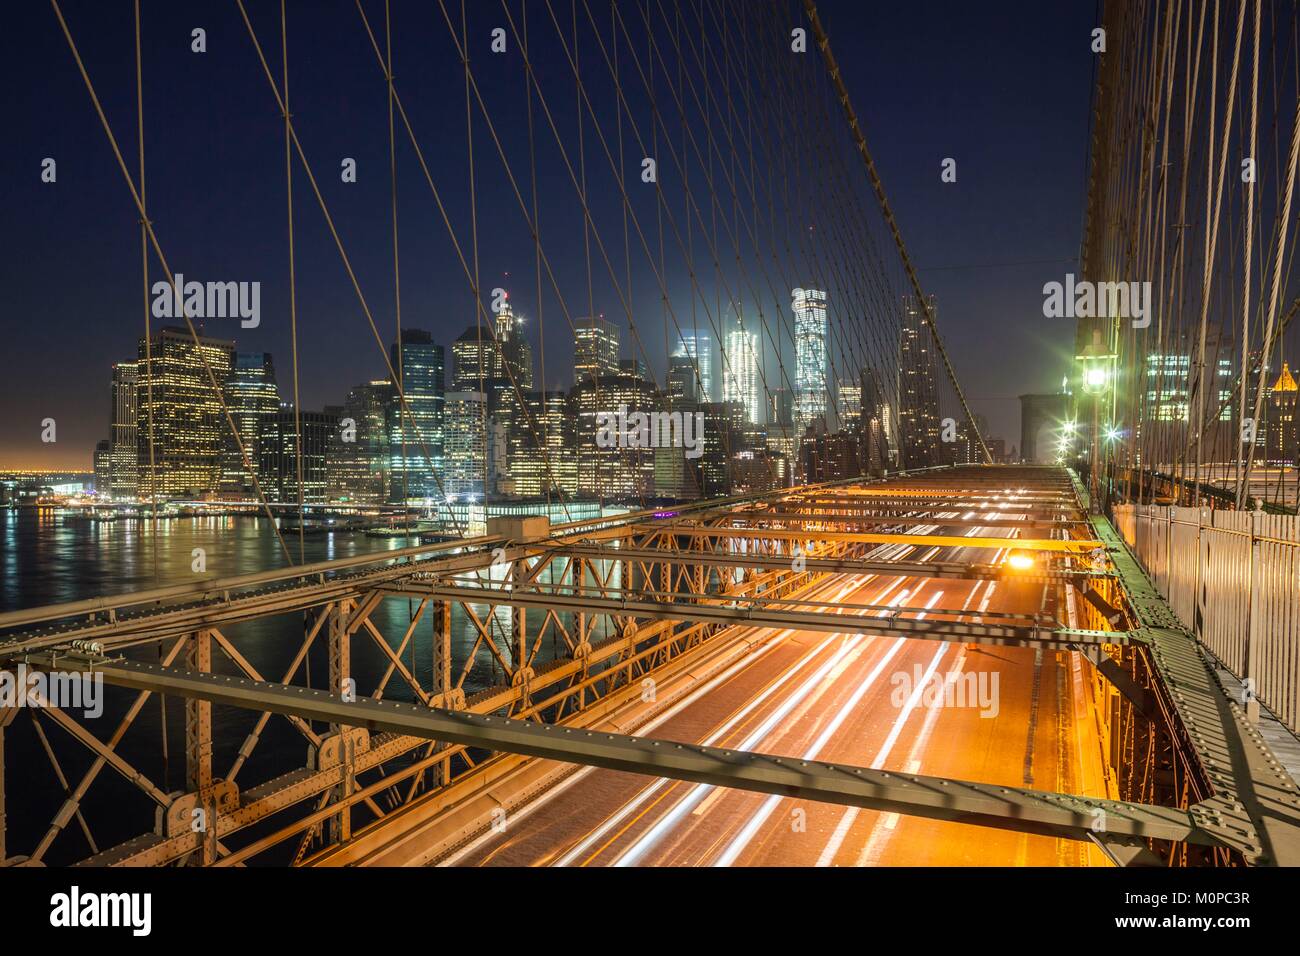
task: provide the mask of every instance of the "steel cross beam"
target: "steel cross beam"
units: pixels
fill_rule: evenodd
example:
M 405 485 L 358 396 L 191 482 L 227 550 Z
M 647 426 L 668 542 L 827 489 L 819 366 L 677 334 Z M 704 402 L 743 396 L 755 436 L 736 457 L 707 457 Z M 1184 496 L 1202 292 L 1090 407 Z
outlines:
M 889 489 L 882 488 L 878 494 L 825 496 L 821 495 L 793 496 L 781 499 L 788 502 L 853 503 L 859 507 L 903 507 L 915 509 L 963 510 L 1000 508 L 1015 512 L 1027 512 L 1037 510 L 1075 510 L 1078 506 L 1071 500 L 1044 498 L 1014 500 L 977 495 L 946 494 L 940 491 L 920 493 L 886 493 Z
M 1078 507 L 1073 499 L 1025 499 L 1011 500 L 987 497 L 980 499 L 949 497 L 937 492 L 922 498 L 911 496 L 858 495 L 818 492 L 814 493 L 788 495 L 783 498 L 750 503 L 737 508 L 760 507 L 766 504 L 814 504 L 852 508 L 875 509 L 886 508 L 924 510 L 968 510 L 1001 506 L 1006 509 L 1021 512 L 1049 510 L 1062 512 L 1077 511 Z
M 998 528 L 1025 530 L 1064 530 L 1083 523 L 1076 521 L 1036 520 L 1021 520 L 998 518 L 987 519 L 954 517 L 897 515 L 877 515 L 859 512 L 846 512 L 838 509 L 825 511 L 771 509 L 734 512 L 720 519 L 725 521 L 844 524 L 868 524 L 873 525 L 963 527 Z
M 804 605 L 812 603 L 795 598 L 781 603 L 753 597 L 710 596 L 693 600 L 677 600 L 687 595 L 663 595 L 659 601 L 644 593 L 611 591 L 624 596 L 610 597 L 587 593 L 578 594 L 522 588 L 513 589 L 464 586 L 433 580 L 427 582 L 411 579 L 384 586 L 390 593 L 472 604 L 549 609 L 559 612 L 611 614 L 655 620 L 667 619 L 837 633 L 856 633 L 995 645 L 1037 646 L 1070 649 L 1073 645 L 1128 644 L 1130 633 L 1062 628 L 1034 623 L 982 623 L 943 620 L 936 617 L 944 612 L 938 609 L 927 612 L 936 616 L 918 620 L 900 615 L 924 610 L 892 608 L 890 616 L 882 618 L 859 615 L 783 609 L 777 604 Z M 884 610 L 875 606 L 860 606 L 867 612 Z M 853 609 L 853 605 L 837 604 L 838 608 Z
M 989 564 L 931 561 L 926 562 L 875 560 L 859 558 L 821 558 L 801 556 L 801 567 L 810 572 L 873 574 L 886 576 L 938 578 L 947 579 L 1025 581 L 1072 581 L 1082 586 L 1087 580 L 1112 576 L 1109 572 L 1060 569 L 1032 571 L 1013 571 L 1000 564 Z M 589 545 L 568 545 L 554 552 L 558 555 L 569 555 L 594 560 L 632 560 L 681 566 L 696 564 L 713 567 L 745 567 L 789 570 L 794 557 L 790 556 L 735 552 L 692 551 L 688 552 Z
M 654 532 L 682 536 L 763 539 L 802 540 L 813 538 L 819 540 L 874 544 L 900 544 L 964 548 L 1000 549 L 1012 547 L 1022 550 L 1062 552 L 1081 554 L 1098 549 L 1102 543 L 1096 540 L 1058 539 L 1018 539 L 999 537 L 978 537 L 860 532 L 828 532 L 815 530 L 734 528 L 726 526 L 672 525 L 634 525 L 631 529 L 639 533 Z
M 1079 840 L 1089 839 L 1100 816 L 1110 837 L 1217 844 L 1215 837 L 1198 827 L 1190 813 L 1176 809 L 886 771 L 680 743 L 367 698 L 346 702 L 322 691 L 113 659 L 88 666 L 113 685 L 368 729 L 570 763 L 920 817 Z

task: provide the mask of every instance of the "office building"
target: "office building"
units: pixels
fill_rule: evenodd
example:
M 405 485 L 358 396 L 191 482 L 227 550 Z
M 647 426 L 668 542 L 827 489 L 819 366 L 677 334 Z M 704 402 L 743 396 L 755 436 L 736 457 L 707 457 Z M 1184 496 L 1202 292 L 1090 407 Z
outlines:
M 712 400 L 713 393 L 713 379 L 714 351 L 712 341 L 708 333 L 690 329 L 681 330 L 679 341 L 670 358 L 687 360 L 681 367 L 693 368 L 699 402 L 708 402 Z
M 575 428 L 569 393 L 558 390 L 526 392 L 528 415 L 516 415 L 511 432 L 509 454 L 509 473 L 513 483 L 513 494 L 523 497 L 572 496 L 578 491 L 578 465 L 575 443 Z
M 480 500 L 484 494 L 487 474 L 487 399 L 485 393 L 473 390 L 447 392 L 445 404 L 445 449 L 447 468 L 443 489 L 448 500 Z
M 1285 360 L 1279 375 L 1269 392 L 1270 415 L 1268 453 L 1269 463 L 1281 466 L 1294 466 L 1300 454 L 1300 421 L 1297 417 L 1297 405 L 1300 398 L 1300 389 Z
M 637 502 L 654 495 L 655 465 L 654 448 L 641 446 L 626 433 L 612 434 L 606 429 L 604 433 L 611 441 L 602 444 L 600 422 L 605 415 L 652 413 L 660 408 L 659 398 L 652 384 L 632 376 L 610 375 L 577 384 L 571 392 L 575 431 L 575 444 L 577 463 L 577 485 L 579 494 L 605 501 Z
M 110 440 L 105 439 L 97 442 L 93 455 L 94 489 L 96 494 L 102 496 L 109 496 L 111 489 L 111 471 L 112 461 Z
M 580 384 L 595 377 L 616 374 L 619 369 L 619 332 L 617 327 L 602 316 L 579 317 L 575 322 L 574 384 Z
M 827 341 L 828 329 L 826 292 L 814 289 L 795 289 L 793 301 L 796 372 L 793 417 L 794 433 L 801 438 L 814 421 L 826 418 L 828 407 L 828 384 Z
M 401 389 L 405 396 L 404 407 L 396 390 L 388 418 L 390 433 L 389 500 L 395 502 L 441 497 L 440 487 L 444 466 L 444 430 L 445 354 L 443 346 L 435 343 L 428 332 L 418 329 L 402 329 L 401 342 L 391 345 L 391 363 L 400 373 Z
M 940 418 L 938 392 L 938 357 L 930 329 L 925 319 L 925 312 L 916 297 L 904 297 L 900 335 L 898 392 L 901 466 L 908 469 L 935 466 L 943 461 L 940 445 Z M 934 296 L 927 299 L 932 315 L 935 308 Z
M 761 420 L 761 385 L 759 373 L 759 341 L 756 333 L 737 329 L 728 333 L 726 355 L 723 372 L 723 402 L 739 402 L 744 410 L 746 421 L 757 425 Z
M 328 480 L 327 459 L 330 446 L 339 422 L 337 414 L 306 411 L 296 414 L 291 404 L 285 403 L 275 413 L 261 418 L 258 448 L 258 474 L 264 496 L 270 501 L 286 503 L 299 501 L 299 478 L 301 474 L 303 503 L 325 503 L 328 499 Z M 299 467 L 299 451 L 301 447 L 301 473 Z M 300 429 L 301 443 L 297 440 Z
M 230 372 L 233 342 L 200 336 L 196 341 L 187 328 L 165 327 L 152 334 L 147 357 L 145 339 L 139 340 L 137 368 L 137 462 L 149 463 L 149 424 L 152 420 L 153 446 L 155 468 L 138 468 L 139 498 L 203 498 L 212 496 L 218 488 L 228 425 L 222 407 L 222 387 Z
M 353 504 L 377 505 L 387 502 L 390 488 L 389 474 L 391 459 L 389 417 L 393 411 L 395 390 L 389 380 L 377 380 L 351 388 L 339 413 L 339 425 L 332 434 L 326 460 L 329 500 Z
M 134 499 L 137 493 L 138 467 L 137 425 L 138 413 L 137 397 L 138 365 L 135 361 L 115 363 L 112 369 L 110 439 L 110 484 L 101 491 L 115 499 L 124 500 Z
M 240 443 L 251 467 L 256 470 L 259 460 L 259 436 L 263 419 L 279 412 L 279 397 L 272 354 L 263 352 L 236 352 L 232 357 L 231 369 L 224 386 L 226 404 L 239 435 L 239 444 L 235 440 L 228 425 L 224 428 L 221 484 L 220 489 L 224 497 L 252 500 L 256 499 L 256 486 L 240 453 Z

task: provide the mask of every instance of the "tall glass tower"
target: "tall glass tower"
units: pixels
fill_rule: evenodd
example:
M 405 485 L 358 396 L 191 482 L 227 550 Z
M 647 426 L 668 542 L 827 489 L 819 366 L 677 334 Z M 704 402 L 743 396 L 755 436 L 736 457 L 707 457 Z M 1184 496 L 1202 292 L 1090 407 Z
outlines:
M 482 392 L 474 390 L 459 390 L 446 393 L 445 449 L 447 461 L 447 471 L 444 490 L 448 498 L 471 500 L 483 497 L 486 470 L 487 396 Z
M 224 387 L 226 403 L 239 434 L 239 439 L 254 470 L 259 469 L 259 436 L 266 419 L 279 411 L 279 399 L 272 353 L 254 352 L 238 352 L 233 355 L 231 370 Z M 255 496 L 252 478 L 245 467 L 237 444 L 227 428 L 224 437 L 221 484 L 222 493 L 251 498 Z M 261 481 L 260 471 L 255 476 Z
M 395 389 L 389 417 L 391 466 L 389 472 L 391 502 L 439 497 L 439 480 L 444 472 L 445 351 L 426 330 L 402 329 L 400 342 L 391 345 L 391 360 L 394 370 L 398 372 L 406 401 L 405 410 Z
M 619 369 L 619 335 L 618 328 L 602 316 L 578 318 L 575 324 L 575 386 L 599 376 L 617 374 Z
M 905 296 L 900 335 L 899 373 L 899 425 L 903 467 L 911 468 L 933 466 L 941 463 L 937 351 L 934 347 L 930 330 L 924 319 L 924 308 L 915 297 Z M 935 311 L 934 296 L 927 296 L 932 316 Z
M 704 402 L 711 401 L 714 393 L 712 388 L 713 344 L 708 334 L 697 330 L 682 330 L 679 343 L 670 358 L 689 358 L 697 368 L 697 376 L 698 400 Z
M 760 386 L 758 356 L 758 337 L 756 333 L 735 329 L 727 335 L 726 360 L 723 371 L 723 401 L 740 403 L 744 407 L 745 421 L 753 425 L 760 421 Z
M 342 421 L 333 434 L 327 454 L 328 497 L 332 500 L 368 504 L 386 503 L 390 487 L 389 472 L 391 462 L 388 414 L 393 405 L 395 390 L 391 382 L 385 379 L 358 385 L 349 390 L 340 418 L 350 420 L 351 429 L 345 433 Z
M 115 499 L 131 499 L 136 497 L 138 458 L 137 435 L 137 392 L 138 364 L 134 362 L 118 362 L 112 368 L 112 407 L 110 427 L 110 484 L 106 491 Z
M 792 295 L 795 320 L 794 333 L 796 357 L 796 372 L 794 406 L 795 439 L 801 439 L 809 424 L 827 414 L 828 401 L 826 340 L 827 336 L 827 297 L 824 291 L 812 289 L 794 289 Z
M 222 396 L 213 391 L 208 369 L 221 389 L 229 374 L 233 352 L 233 342 L 199 336 L 197 342 L 187 328 L 167 327 L 154 332 L 146 355 L 146 341 L 139 339 L 137 370 L 137 450 L 139 498 L 195 498 L 218 490 L 227 424 L 222 407 Z M 155 468 L 150 470 L 149 437 L 152 420 Z

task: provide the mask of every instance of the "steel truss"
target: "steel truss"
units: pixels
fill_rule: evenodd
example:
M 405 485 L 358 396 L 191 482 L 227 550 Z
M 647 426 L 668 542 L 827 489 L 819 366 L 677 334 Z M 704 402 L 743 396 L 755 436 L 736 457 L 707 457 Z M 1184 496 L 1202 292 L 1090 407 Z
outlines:
M 1038 469 L 957 469 L 949 473 L 953 488 L 970 490 L 944 513 L 993 502 L 1000 488 L 1034 487 L 1049 538 L 1013 539 L 1017 548 L 1038 549 L 1045 566 L 1022 577 L 1044 591 L 1043 608 L 1030 615 L 931 609 L 924 621 L 905 609 L 880 618 L 876 605 L 818 604 L 808 590 L 831 575 L 875 574 L 1002 578 L 1010 573 L 990 563 L 988 551 L 1013 540 L 819 529 L 789 519 L 819 513 L 819 499 L 936 497 L 928 479 L 906 476 L 881 483 L 799 488 L 767 496 L 564 526 L 539 539 L 512 540 L 507 533 L 385 556 L 0 616 L 0 627 L 23 626 L 0 646 L 0 662 L 57 671 L 93 671 L 131 695 L 106 738 L 53 706 L 29 712 L 65 798 L 43 834 L 24 847 L 8 846 L 8 863 L 46 863 L 56 842 L 85 844 L 88 863 L 104 865 L 235 864 L 251 860 L 297 862 L 393 821 L 395 813 L 486 773 L 505 754 L 591 765 L 1057 836 L 1095 839 L 1096 811 L 1106 814 L 1105 847 L 1119 862 L 1288 862 L 1294 858 L 1297 803 L 1269 767 L 1267 750 L 1211 685 L 1187 635 L 1151 618 L 1160 603 L 1140 588 L 1140 573 L 1104 522 L 1080 526 L 1078 503 L 1067 509 L 1059 473 Z M 940 640 L 1082 649 L 1123 694 L 1112 720 L 1123 801 L 1110 801 L 804 762 L 592 731 L 585 724 L 636 696 L 643 679 L 673 671 L 744 630 L 788 627 Z M 148 702 L 163 695 L 185 699 L 185 790 L 172 793 L 124 756 L 121 744 Z M 156 810 L 154 831 L 100 849 L 84 812 L 86 794 L 105 767 L 129 781 Z M 283 672 L 265 676 L 251 663 L 233 631 L 242 622 L 284 615 L 301 617 L 304 629 Z M 272 715 L 281 715 L 308 746 L 305 766 L 244 783 Z M 248 710 L 252 721 L 234 760 L 219 773 L 212 705 Z M 881 546 L 942 543 L 981 555 L 981 562 L 890 560 L 877 554 Z M 51 723 L 92 755 L 89 770 L 72 777 L 43 729 Z M 384 634 L 374 616 L 384 602 L 400 596 L 413 604 L 403 633 Z M 1064 627 L 1047 597 L 1074 588 L 1087 627 Z M 355 685 L 355 661 L 364 653 L 381 675 L 363 694 Z M 464 619 L 473 642 L 466 653 L 452 650 L 452 615 Z M 431 636 L 431 660 L 415 666 L 412 650 L 421 627 Z M 328 665 L 324 680 L 308 681 L 305 661 L 323 649 Z M 0 710 L 0 785 L 5 741 L 17 711 Z

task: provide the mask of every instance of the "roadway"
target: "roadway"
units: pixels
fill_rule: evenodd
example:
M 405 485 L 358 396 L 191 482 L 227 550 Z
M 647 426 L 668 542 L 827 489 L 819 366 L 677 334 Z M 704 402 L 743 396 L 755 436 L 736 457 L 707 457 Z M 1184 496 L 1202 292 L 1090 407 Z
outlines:
M 750 654 L 636 731 L 640 735 L 913 773 L 1105 796 L 1100 769 L 1101 749 L 1081 661 L 1074 653 L 1016 647 L 991 647 L 858 634 L 762 631 Z M 585 866 L 677 865 L 838 866 L 885 865 L 1103 865 L 1102 853 L 1083 843 L 595 769 L 584 767 L 515 812 L 500 832 L 487 832 L 443 859 L 440 865 Z M 1042 585 L 873 575 L 833 576 L 806 596 L 811 600 L 874 604 L 928 613 L 933 609 L 1033 612 L 1041 601 Z M 871 557 L 928 561 L 974 559 L 965 548 L 879 547 Z

